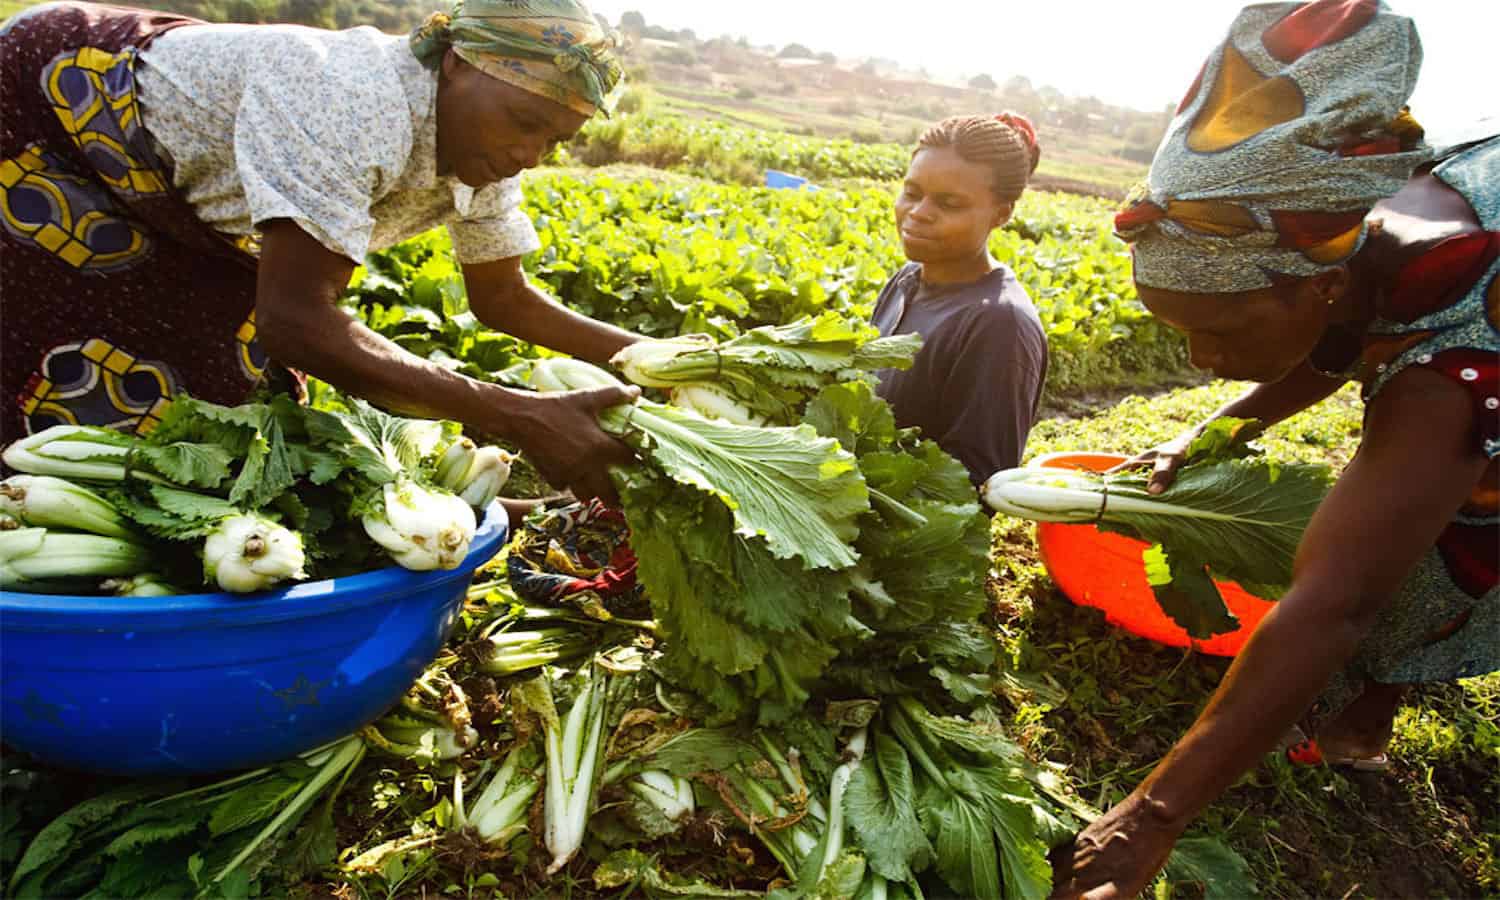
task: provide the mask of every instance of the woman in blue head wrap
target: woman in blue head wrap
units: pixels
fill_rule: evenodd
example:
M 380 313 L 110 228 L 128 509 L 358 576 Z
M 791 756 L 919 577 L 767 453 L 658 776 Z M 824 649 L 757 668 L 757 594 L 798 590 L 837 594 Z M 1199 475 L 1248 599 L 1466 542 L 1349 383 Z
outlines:
M 1361 381 L 1367 410 L 1362 446 L 1311 522 L 1299 548 L 1292 587 L 1259 625 L 1196 723 L 1136 790 L 1053 855 L 1056 897 L 1133 897 L 1150 881 L 1189 821 L 1281 742 L 1293 761 L 1380 770 L 1404 685 L 1480 675 L 1500 668 L 1500 203 L 1500 138 L 1488 136 L 1439 152 L 1428 147 L 1404 105 L 1415 84 L 1422 53 L 1413 25 L 1377 0 L 1322 0 L 1246 7 L 1188 92 L 1152 164 L 1148 195 L 1117 216 L 1116 229 L 1133 247 L 1135 281 L 1144 305 L 1187 336 L 1195 366 L 1260 384 L 1215 414 L 1275 422 L 1321 401 L 1350 380 Z M 1199 427 L 1135 461 L 1154 464 L 1153 490 L 1165 489 Z

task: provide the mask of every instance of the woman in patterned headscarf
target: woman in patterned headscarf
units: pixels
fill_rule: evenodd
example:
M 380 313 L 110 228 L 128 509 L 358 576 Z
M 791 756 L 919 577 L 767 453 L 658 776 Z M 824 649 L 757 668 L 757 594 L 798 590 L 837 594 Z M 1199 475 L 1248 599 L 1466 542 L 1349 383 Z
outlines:
M 1292 587 L 1257 628 L 1198 721 L 1133 793 L 1054 854 L 1057 897 L 1130 897 L 1145 887 L 1188 822 L 1289 734 L 1292 761 L 1380 770 L 1404 684 L 1481 675 L 1500 668 L 1500 353 L 1500 139 L 1492 136 L 1441 152 L 1427 147 L 1404 105 L 1415 84 L 1422 53 L 1413 25 L 1375 0 L 1320 0 L 1310 4 L 1272 3 L 1245 8 L 1186 96 L 1152 164 L 1148 195 L 1117 216 L 1116 229 L 1133 247 L 1135 280 L 1144 305 L 1187 336 L 1195 366 L 1262 383 L 1215 414 L 1258 419 L 1268 425 L 1319 402 L 1350 380 L 1361 382 L 1367 410 L 1362 447 L 1312 521 L 1299 550 Z M 1154 463 L 1153 491 L 1168 484 L 1196 430 L 1139 458 Z
M 544 397 L 469 379 L 403 351 L 340 311 L 334 302 L 363 256 L 439 225 L 448 226 L 474 314 L 488 326 L 601 364 L 637 336 L 573 313 L 527 283 L 519 261 L 540 243 L 523 210 L 517 176 L 597 112 L 609 110 L 622 77 L 612 36 L 578 0 L 468 0 L 406 37 L 360 28 L 337 32 L 286 26 L 211 25 L 182 17 L 83 3 L 52 3 L 13 17 L 0 34 L 0 91 L 7 113 L 0 125 L 0 283 L 5 325 L 0 353 L 0 443 L 62 421 L 144 431 L 178 390 L 220 403 L 239 403 L 278 362 L 405 413 L 452 419 L 516 442 L 553 482 L 583 495 L 612 496 L 606 466 L 629 458 L 629 449 L 597 428 L 595 412 L 629 395 L 619 389 Z

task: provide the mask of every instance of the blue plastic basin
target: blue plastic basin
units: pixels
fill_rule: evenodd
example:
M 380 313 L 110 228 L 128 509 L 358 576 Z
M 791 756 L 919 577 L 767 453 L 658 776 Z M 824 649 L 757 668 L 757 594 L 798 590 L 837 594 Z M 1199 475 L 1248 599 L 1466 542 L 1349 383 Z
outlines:
M 807 178 L 778 170 L 766 169 L 764 179 L 766 187 L 780 189 L 798 189 L 811 187 Z
M 220 593 L 152 598 L 127 598 L 0 593 L 0 739 L 57 766 L 117 775 L 197 774 L 254 766 L 281 760 L 357 730 L 390 708 L 436 655 L 452 629 L 474 571 L 492 558 L 505 543 L 508 528 L 505 510 L 497 502 L 489 507 L 462 565 L 453 571 L 415 572 L 396 567 L 246 597 Z

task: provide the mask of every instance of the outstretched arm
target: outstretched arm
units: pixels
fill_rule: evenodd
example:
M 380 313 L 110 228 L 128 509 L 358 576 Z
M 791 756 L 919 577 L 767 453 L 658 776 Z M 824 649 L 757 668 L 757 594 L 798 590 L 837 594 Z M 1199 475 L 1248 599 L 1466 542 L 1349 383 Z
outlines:
M 486 326 L 526 341 L 604 366 L 620 348 L 641 340 L 641 336 L 598 321 L 571 310 L 528 282 L 518 256 L 492 262 L 462 266 L 472 311 Z
M 634 459 L 628 447 L 600 430 L 596 417 L 600 410 L 629 400 L 636 391 L 611 388 L 541 396 L 471 379 L 413 355 L 363 325 L 340 309 L 336 300 L 349 279 L 354 263 L 328 249 L 290 220 L 274 220 L 264 225 L 256 307 L 257 336 L 270 356 L 287 365 L 301 369 L 348 392 L 404 414 L 455 420 L 484 433 L 514 441 L 552 484 L 570 487 L 579 497 L 615 498 L 607 466 Z
M 1366 436 L 1358 454 L 1317 512 L 1300 545 L 1292 587 L 1260 624 L 1195 724 L 1133 793 L 1054 855 L 1056 897 L 1133 898 L 1160 868 L 1181 830 L 1203 809 L 1261 759 L 1308 708 L 1332 675 L 1346 664 L 1378 616 L 1478 483 L 1488 463 L 1475 441 L 1473 404 L 1464 390 L 1437 373 L 1414 368 L 1393 379 L 1371 405 Z

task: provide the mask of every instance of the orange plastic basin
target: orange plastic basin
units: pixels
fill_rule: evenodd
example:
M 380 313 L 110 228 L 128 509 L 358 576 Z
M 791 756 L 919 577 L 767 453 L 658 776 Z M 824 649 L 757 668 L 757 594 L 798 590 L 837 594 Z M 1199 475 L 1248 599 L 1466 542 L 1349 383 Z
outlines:
M 1273 604 L 1244 590 L 1232 582 L 1215 581 L 1229 610 L 1241 621 L 1237 630 L 1205 640 L 1196 640 L 1161 611 L 1148 584 L 1141 555 L 1147 543 L 1117 534 L 1102 532 L 1094 525 L 1042 522 L 1036 528 L 1042 562 L 1059 589 L 1074 603 L 1101 609 L 1110 623 L 1134 634 L 1169 646 L 1188 647 L 1213 655 L 1234 656 Z M 1086 453 L 1055 453 L 1033 460 L 1031 466 L 1102 471 L 1124 461 L 1128 457 L 1112 454 Z

